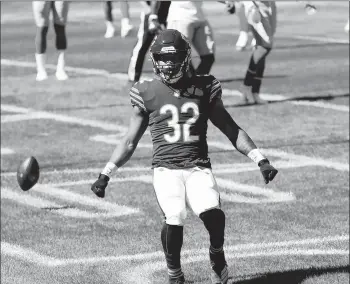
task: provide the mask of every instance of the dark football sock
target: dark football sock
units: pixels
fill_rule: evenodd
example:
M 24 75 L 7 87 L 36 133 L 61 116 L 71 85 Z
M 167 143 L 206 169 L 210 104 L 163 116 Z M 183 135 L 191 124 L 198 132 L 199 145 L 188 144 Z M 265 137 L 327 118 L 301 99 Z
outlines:
M 209 233 L 210 239 L 210 246 L 209 253 L 211 264 L 214 270 L 219 274 L 226 264 L 223 248 L 224 241 L 225 221 L 225 216 L 224 212 L 220 209 L 213 209 L 208 211 L 201 213 L 199 217 L 200 217 Z
M 47 48 L 47 39 L 48 27 L 37 27 L 36 32 L 35 43 L 36 49 L 36 53 L 39 54 L 45 53 Z
M 106 21 L 108 21 L 113 22 L 112 9 L 112 1 L 106 1 L 105 5 L 104 9 L 105 7 L 105 17 Z
M 265 68 L 265 65 L 266 57 L 264 57 L 258 62 L 255 76 L 252 81 L 252 93 L 260 93 L 260 89 L 262 81 Z
M 271 49 L 259 46 L 257 50 L 258 51 L 258 55 L 257 58 L 259 58 L 256 65 L 256 72 L 255 76 L 252 81 L 252 93 L 260 93 L 260 89 L 264 73 L 265 67 L 266 58 L 269 53 L 270 53 Z
M 56 46 L 57 50 L 65 50 L 67 47 L 67 39 L 65 31 L 65 26 L 61 25 L 54 24 L 54 27 L 56 35 Z
M 165 254 L 169 277 L 172 278 L 178 278 L 183 276 L 180 259 L 181 249 L 183 242 L 183 226 L 169 225 L 164 223 L 161 233 L 161 237 L 163 248 Z
M 245 78 L 244 81 L 244 85 L 247 86 L 252 86 L 252 82 L 254 77 L 255 77 L 256 71 L 256 64 L 254 60 L 254 56 L 252 55 L 250 59 L 249 66 L 246 72 Z

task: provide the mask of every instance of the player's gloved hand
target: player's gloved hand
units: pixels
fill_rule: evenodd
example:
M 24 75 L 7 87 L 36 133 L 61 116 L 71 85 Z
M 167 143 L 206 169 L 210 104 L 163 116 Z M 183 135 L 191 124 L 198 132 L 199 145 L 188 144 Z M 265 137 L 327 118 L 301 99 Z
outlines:
M 270 180 L 271 182 L 277 174 L 279 172 L 271 165 L 267 159 L 262 159 L 258 164 L 259 167 L 265 182 L 265 184 L 268 184 Z
M 158 16 L 154 14 L 151 14 L 148 19 L 148 28 L 149 32 L 154 33 L 158 33 L 162 28 L 158 20 Z
M 91 189 L 98 197 L 103 198 L 104 198 L 105 194 L 105 190 L 108 184 L 109 179 L 110 179 L 107 175 L 101 174 L 100 174 L 97 180 L 92 184 Z
M 235 1 L 225 1 L 226 7 L 226 11 L 230 14 L 234 14 L 236 10 L 235 3 Z

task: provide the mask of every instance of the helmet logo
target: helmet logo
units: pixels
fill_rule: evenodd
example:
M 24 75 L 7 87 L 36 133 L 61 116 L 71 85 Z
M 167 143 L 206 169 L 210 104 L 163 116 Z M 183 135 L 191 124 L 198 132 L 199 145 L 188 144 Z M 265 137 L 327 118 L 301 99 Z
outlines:
M 168 46 L 166 47 L 162 47 L 161 52 L 168 53 L 174 53 L 176 52 L 176 48 L 175 50 L 174 46 Z

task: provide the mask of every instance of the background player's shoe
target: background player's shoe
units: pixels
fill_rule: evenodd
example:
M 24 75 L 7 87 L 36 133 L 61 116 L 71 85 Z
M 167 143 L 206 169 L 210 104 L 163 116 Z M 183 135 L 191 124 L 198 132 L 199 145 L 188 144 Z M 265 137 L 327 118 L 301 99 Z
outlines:
M 349 33 L 349 19 L 348 21 L 344 28 L 345 32 Z
M 252 93 L 252 94 L 254 101 L 255 104 L 264 104 L 269 103 L 261 98 L 259 93 Z
M 212 284 L 224 284 L 228 283 L 228 268 L 226 264 L 225 267 L 220 271 L 222 272 L 218 273 L 213 270 L 212 269 L 211 276 L 211 280 Z
M 244 31 L 240 31 L 240 34 L 238 39 L 236 43 L 236 49 L 237 51 L 241 51 L 245 49 L 247 47 L 248 41 L 248 33 Z
M 247 86 L 243 85 L 243 87 L 241 89 L 242 97 L 240 101 L 239 100 L 239 105 L 242 105 L 255 104 L 255 100 L 251 90 L 251 86 Z
M 69 78 L 67 74 L 64 69 L 59 69 L 57 70 L 55 75 L 56 75 L 57 80 L 62 81 L 67 80 Z
M 108 21 L 106 23 L 106 31 L 104 37 L 106 38 L 110 38 L 114 37 L 115 31 L 115 29 L 112 22 Z
M 43 81 L 47 79 L 48 77 L 48 76 L 45 70 L 38 72 L 36 77 L 36 81 Z
M 39 54 L 36 53 L 35 56 L 36 61 L 37 71 L 36 81 L 42 81 L 47 79 L 48 77 L 47 73 L 45 69 L 46 54 L 45 53 Z
M 134 26 L 129 23 L 129 19 L 127 18 L 121 20 L 121 37 L 123 38 L 129 35 L 129 33 L 132 31 L 133 27 Z

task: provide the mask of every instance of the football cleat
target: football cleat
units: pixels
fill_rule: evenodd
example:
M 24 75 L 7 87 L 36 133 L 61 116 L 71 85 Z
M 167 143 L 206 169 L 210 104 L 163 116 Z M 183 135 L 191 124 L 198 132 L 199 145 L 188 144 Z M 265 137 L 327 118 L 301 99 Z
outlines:
M 45 70 L 43 71 L 41 71 L 37 73 L 36 77 L 36 81 L 43 81 L 49 78 L 48 77 L 48 76 Z
M 55 75 L 56 75 L 57 80 L 62 81 L 67 80 L 69 78 L 67 74 L 64 69 L 61 70 L 59 69 L 57 70 Z
M 213 270 L 212 269 L 211 276 L 211 280 L 212 284 L 227 284 L 228 282 L 228 268 L 226 264 L 225 267 L 220 271 L 222 272 L 218 273 Z
M 189 42 L 187 38 L 182 34 L 178 31 L 173 29 L 166 29 L 168 30 L 161 31 L 152 43 L 150 51 L 154 70 L 155 74 L 159 75 L 164 82 L 169 84 L 173 84 L 177 82 L 188 73 L 190 67 L 190 63 L 191 47 Z
M 169 284 L 183 284 L 185 283 L 185 279 L 184 276 L 182 276 L 180 277 L 175 279 L 173 278 L 169 278 Z
M 127 37 L 132 30 L 133 29 L 133 25 L 127 24 L 129 25 L 122 25 L 121 28 L 121 37 L 123 38 Z
M 115 29 L 113 25 L 107 25 L 106 30 L 104 37 L 108 39 L 109 38 L 110 38 L 114 37 L 115 31 Z
M 252 93 L 252 94 L 254 101 L 255 104 L 264 104 L 269 103 L 261 98 L 259 93 Z

